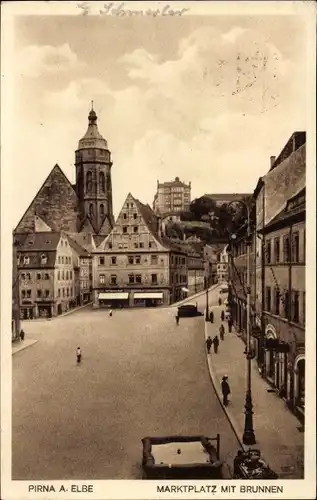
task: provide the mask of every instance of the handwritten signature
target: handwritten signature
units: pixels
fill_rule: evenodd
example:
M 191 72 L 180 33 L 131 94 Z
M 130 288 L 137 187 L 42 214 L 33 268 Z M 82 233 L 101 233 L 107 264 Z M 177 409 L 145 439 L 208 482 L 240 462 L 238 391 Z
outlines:
M 97 14 L 99 15 L 125 17 L 133 17 L 131 16 L 140 17 L 144 16 L 151 17 L 158 17 L 162 16 L 179 17 L 190 10 L 189 8 L 183 8 L 179 10 L 172 9 L 170 5 L 166 5 L 162 8 L 155 9 L 151 8 L 144 10 L 139 9 L 135 10 L 125 8 L 125 3 L 123 2 L 119 4 L 112 2 L 104 4 L 95 11 L 94 11 L 90 2 L 82 2 L 77 5 L 82 11 L 82 15 Z

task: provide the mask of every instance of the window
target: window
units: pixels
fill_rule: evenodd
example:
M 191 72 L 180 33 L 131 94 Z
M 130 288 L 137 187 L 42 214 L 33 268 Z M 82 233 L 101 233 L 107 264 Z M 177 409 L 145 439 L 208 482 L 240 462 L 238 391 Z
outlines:
M 50 278 L 48 273 L 45 273 L 44 278 L 45 280 L 49 280 L 49 278 Z
M 136 275 L 135 278 L 136 283 L 137 283 L 141 284 L 142 282 L 142 276 L 140 275 Z
M 305 292 L 303 292 L 303 299 L 302 308 L 303 306 L 302 312 L 303 324 L 305 324 L 306 312 L 305 297 Z
M 137 214 L 135 212 L 133 215 L 134 220 L 135 219 L 137 219 Z
M 271 287 L 269 287 L 267 286 L 265 290 L 265 295 L 266 299 L 265 304 L 266 309 L 269 313 L 271 310 Z
M 149 248 L 152 248 L 152 242 L 149 242 Z
M 139 245 L 140 248 L 144 248 L 144 243 L 142 242 L 140 242 Z
M 134 257 L 132 256 L 128 256 L 128 263 L 131 264 L 129 265 L 134 264 Z
M 89 208 L 89 213 L 90 217 L 93 217 L 94 213 L 94 210 L 93 205 L 94 204 L 90 203 Z
M 31 298 L 31 291 L 29 288 L 27 291 L 26 289 L 26 294 L 27 298 Z
M 37 280 L 41 280 L 41 273 L 37 273 Z
M 299 262 L 299 232 L 294 232 L 292 235 L 292 262 L 297 263 Z
M 46 264 L 47 262 L 47 257 L 44 253 L 41 257 L 41 264 Z
M 24 280 L 25 280 L 25 276 L 26 278 L 25 273 L 22 273 L 21 275 L 21 279 Z
M 275 288 L 274 306 L 274 313 L 277 315 L 281 314 L 280 313 L 280 292 L 278 288 Z
M 152 284 L 156 285 L 158 283 L 157 278 L 157 274 L 152 274 L 151 276 L 151 280 Z
M 25 290 L 22 290 L 21 294 L 22 298 L 25 298 L 26 292 Z
M 63 289 L 63 297 L 65 297 L 65 289 Z
M 60 280 L 60 271 L 58 271 L 58 280 Z
M 70 278 L 71 280 L 72 278 L 72 271 L 69 272 Z
M 86 177 L 86 190 L 89 191 L 92 189 L 92 172 L 90 171 L 88 171 Z
M 99 280 L 100 284 L 104 284 L 105 282 L 105 276 L 104 274 L 100 274 L 99 276 Z
M 24 261 L 23 259 L 24 264 L 29 264 L 30 262 L 30 260 L 28 256 L 24 256 Z
M 117 283 L 117 276 L 115 275 L 111 275 L 111 280 L 110 280 L 112 285 L 116 285 Z
M 66 289 L 67 297 L 69 297 L 69 288 Z
M 105 263 L 105 257 L 100 257 L 99 260 L 99 265 L 104 265 Z
M 42 295 L 42 290 L 38 289 L 37 292 L 37 297 L 41 297 Z
M 62 280 L 66 279 L 65 278 L 65 274 L 63 269 L 62 274 Z
M 50 294 L 50 291 L 46 289 L 45 292 L 45 297 L 48 298 Z
M 134 226 L 133 230 L 135 234 L 136 233 L 138 232 L 138 226 Z
M 100 215 L 103 216 L 104 216 L 104 212 L 105 214 L 104 210 L 104 206 L 102 203 L 100 206 Z
M 280 259 L 280 240 L 279 238 L 275 238 L 274 241 L 274 261 L 275 263 L 279 263 Z
M 138 248 L 138 243 L 135 242 L 134 244 L 134 248 Z
M 266 263 L 269 264 L 271 263 L 271 242 L 270 240 L 266 242 Z
M 58 256 L 58 261 L 59 265 L 61 262 L 61 258 L 62 257 Z
M 290 243 L 289 236 L 284 236 L 283 241 L 283 248 L 284 262 L 290 262 Z
M 26 273 L 26 278 L 27 280 L 31 280 L 31 274 L 30 273 Z
M 127 214 L 125 212 L 123 215 L 124 220 L 125 219 L 127 219 Z
M 297 291 L 293 291 L 292 294 L 292 301 L 291 320 L 294 322 L 298 323 L 299 321 L 299 292 Z
M 151 255 L 151 264 L 156 265 L 158 261 L 157 255 Z
M 117 263 L 117 259 L 114 255 L 114 257 L 111 257 L 111 263 L 112 265 L 116 265 Z
M 68 270 L 66 270 L 66 280 L 68 280 Z
M 109 249 L 112 249 L 112 244 L 110 241 L 108 245 Z
M 140 264 L 141 260 L 141 257 L 139 256 L 135 256 L 135 262 L 136 264 Z
M 127 226 L 123 226 L 123 232 L 125 235 L 128 231 L 128 230 Z
M 105 176 L 103 172 L 100 172 L 99 175 L 99 182 L 100 190 L 103 192 L 105 192 Z
M 64 263 L 64 257 L 62 255 L 61 259 L 63 265 Z
M 289 319 L 289 293 L 287 292 L 285 292 L 283 303 L 284 303 L 284 314 L 285 318 Z
M 128 276 L 129 280 L 129 284 L 134 284 L 134 276 L 135 275 L 131 274 Z

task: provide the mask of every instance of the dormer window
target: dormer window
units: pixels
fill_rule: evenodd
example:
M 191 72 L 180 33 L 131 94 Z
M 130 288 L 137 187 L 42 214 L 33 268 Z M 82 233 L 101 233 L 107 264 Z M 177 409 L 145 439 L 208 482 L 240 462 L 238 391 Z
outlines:
M 47 256 L 44 254 L 42 254 L 41 257 L 41 264 L 47 264 Z
M 28 256 L 24 256 L 23 264 L 24 263 L 26 265 L 28 265 L 30 262 L 30 258 Z

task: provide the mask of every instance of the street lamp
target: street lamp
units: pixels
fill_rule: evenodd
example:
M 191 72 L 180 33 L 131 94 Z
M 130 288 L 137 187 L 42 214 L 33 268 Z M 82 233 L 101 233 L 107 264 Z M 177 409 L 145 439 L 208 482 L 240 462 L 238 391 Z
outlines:
M 251 226 L 250 207 L 245 203 L 239 200 L 239 203 L 245 207 L 247 212 L 247 242 L 246 240 L 247 248 L 247 344 L 246 349 L 247 371 L 247 384 L 245 404 L 245 421 L 243 437 L 243 443 L 247 445 L 252 445 L 256 443 L 256 441 L 253 426 L 253 406 L 252 399 L 251 376 L 251 360 L 253 356 L 251 346 L 251 253 L 252 235 Z M 236 240 L 236 235 L 232 233 L 231 238 Z

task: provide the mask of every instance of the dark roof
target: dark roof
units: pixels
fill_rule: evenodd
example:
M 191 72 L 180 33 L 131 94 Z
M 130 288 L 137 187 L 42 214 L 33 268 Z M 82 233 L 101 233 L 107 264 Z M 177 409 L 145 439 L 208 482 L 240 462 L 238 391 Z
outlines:
M 306 192 L 305 188 L 302 189 L 292 197 L 288 199 L 283 209 L 264 227 L 262 231 L 267 232 L 268 229 L 273 229 L 273 227 L 284 222 L 287 223 L 290 219 L 298 217 L 304 219 L 306 210 L 306 202 L 305 198 Z M 292 209 L 292 204 L 295 206 Z
M 225 193 L 219 194 L 221 193 L 217 193 L 213 194 L 205 194 L 206 197 L 211 198 L 216 201 L 238 201 L 244 199 L 242 198 L 247 198 L 252 197 L 252 193 Z
M 61 232 L 38 232 L 36 233 L 15 233 L 15 238 L 18 244 L 18 251 L 30 251 L 34 252 L 39 251 L 51 251 L 56 250 L 58 244 L 61 236 Z
M 85 248 L 84 248 L 80 245 L 68 235 L 67 236 L 68 240 L 71 247 L 79 256 L 87 257 L 89 254 Z
M 20 264 L 17 265 L 20 271 L 24 269 L 41 269 L 43 270 L 55 267 L 56 257 L 56 250 L 51 250 L 44 253 L 47 258 L 46 263 L 43 263 L 41 258 L 42 252 L 38 251 L 23 252 L 21 255 Z M 24 256 L 29 257 L 29 263 L 27 264 L 24 263 Z M 19 257 L 19 250 L 18 255 Z
M 289 139 L 279 155 L 275 160 L 272 165 L 270 169 L 270 171 L 274 169 L 275 168 L 286 159 L 293 153 L 302 146 L 306 143 L 306 132 L 304 131 L 298 131 L 293 133 Z
M 190 183 L 188 184 L 185 183 L 181 181 L 179 177 L 177 177 L 172 181 L 171 181 L 160 183 L 158 180 L 158 187 L 164 187 L 179 186 L 190 187 Z

